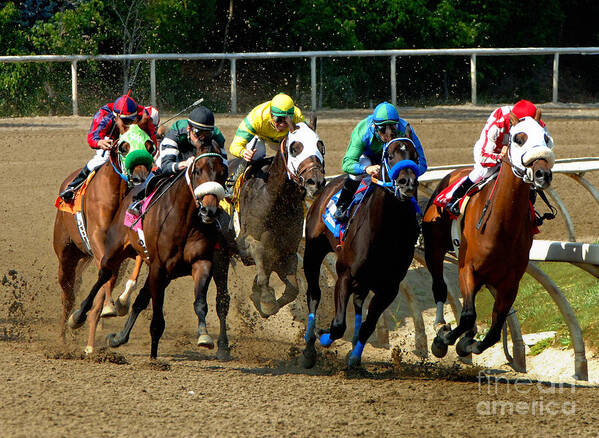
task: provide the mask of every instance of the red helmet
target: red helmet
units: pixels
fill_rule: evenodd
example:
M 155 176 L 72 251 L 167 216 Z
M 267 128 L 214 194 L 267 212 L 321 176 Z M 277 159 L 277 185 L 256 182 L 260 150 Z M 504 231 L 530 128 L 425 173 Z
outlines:
M 127 95 L 123 95 L 116 99 L 113 106 L 113 112 L 117 115 L 124 119 L 135 119 L 137 116 L 137 112 L 138 106 L 134 99 Z
M 534 118 L 536 114 L 537 109 L 535 105 L 531 102 L 527 100 L 521 100 L 513 106 L 512 111 L 519 119 L 521 119 L 528 116 Z

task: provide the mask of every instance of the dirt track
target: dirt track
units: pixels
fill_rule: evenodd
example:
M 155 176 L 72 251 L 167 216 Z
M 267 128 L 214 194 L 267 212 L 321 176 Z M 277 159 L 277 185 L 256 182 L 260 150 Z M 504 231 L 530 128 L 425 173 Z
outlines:
M 190 278 L 176 280 L 167 291 L 165 303 L 166 330 L 161 342 L 158 362 L 149 362 L 148 318 L 140 318 L 128 345 L 118 350 L 102 350 L 88 359 L 82 359 L 86 327 L 72 334 L 66 347 L 57 342 L 60 298 L 51 236 L 55 212 L 53 205 L 61 179 L 92 156 L 84 141 L 90 118 L 58 118 L 0 119 L 0 191 L 3 200 L 0 263 L 2 282 L 0 294 L 0 436 L 73 436 L 77 435 L 176 436 L 345 436 L 552 435 L 590 435 L 599 432 L 599 393 L 593 388 L 560 389 L 509 383 L 480 385 L 477 379 L 478 370 L 428 362 L 418 366 L 403 363 L 389 351 L 366 346 L 364 358 L 365 372 L 348 374 L 343 370 L 349 343 L 345 342 L 323 356 L 315 370 L 306 371 L 295 365 L 304 326 L 285 312 L 264 322 L 247 302 L 253 274 L 251 268 L 235 267 L 230 287 L 233 298 L 229 321 L 233 360 L 224 364 L 215 360 L 213 352 L 198 349 L 195 344 L 196 318 L 192 308 L 193 292 Z M 405 109 L 401 113 L 414 127 L 423 144 L 430 165 L 472 162 L 471 149 L 491 108 Z M 599 109 L 546 107 L 543 115 L 555 139 L 557 158 L 598 156 Z M 599 219 L 593 199 L 563 175 L 555 176 L 554 185 L 572 214 L 579 241 L 596 241 L 599 237 Z M 321 113 L 318 130 L 327 147 L 327 173 L 336 174 L 352 127 L 366 112 Z M 566 232 L 561 218 L 543 227 L 541 238 L 563 239 Z M 223 115 L 216 122 L 230 141 L 240 118 Z M 124 319 L 106 320 L 98 335 L 98 343 L 107 334 L 121 329 Z M 209 328 L 216 335 L 214 292 L 211 288 Z M 96 269 L 87 269 L 82 287 L 86 293 L 93 281 Z M 409 350 L 414 338 L 394 339 L 403 351 Z M 587 177 L 599 188 L 599 173 Z M 306 295 L 301 292 L 297 306 L 302 306 Z

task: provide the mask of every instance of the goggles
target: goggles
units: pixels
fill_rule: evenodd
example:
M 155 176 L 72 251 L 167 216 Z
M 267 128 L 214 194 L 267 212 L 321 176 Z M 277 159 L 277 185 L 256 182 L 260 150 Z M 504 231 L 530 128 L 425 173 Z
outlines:
M 137 114 L 127 115 L 127 116 L 114 112 L 113 111 L 113 115 L 116 117 L 119 117 L 123 122 L 124 124 L 128 125 L 134 123 L 137 119 Z
M 384 124 L 382 125 L 375 125 L 378 132 L 383 134 L 387 132 L 387 129 L 390 129 L 392 133 L 397 132 L 397 125 L 395 124 Z
M 196 127 L 190 126 L 191 130 L 191 132 L 193 132 L 195 136 L 202 138 L 213 134 L 213 129 L 201 129 Z
M 287 124 L 287 120 L 286 116 L 274 116 L 274 115 L 272 116 L 274 123 L 279 124 Z

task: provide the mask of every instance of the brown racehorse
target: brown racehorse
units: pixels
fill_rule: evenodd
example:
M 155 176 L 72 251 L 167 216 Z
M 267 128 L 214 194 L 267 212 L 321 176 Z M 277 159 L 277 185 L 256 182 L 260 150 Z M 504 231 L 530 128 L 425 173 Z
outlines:
M 448 213 L 431 203 L 439 192 L 467 171 L 457 170 L 443 179 L 432 196 L 424 216 L 423 229 L 426 264 L 433 278 L 433 292 L 437 307 L 436 324 L 441 324 L 431 348 L 434 355 L 441 358 L 447 353 L 448 345 L 453 345 L 462 334 L 466 333 L 455 348 L 460 357 L 472 353 L 479 354 L 498 341 L 507 315 L 515 300 L 520 280 L 526 269 L 533 238 L 534 215 L 529 199 L 532 184 L 539 189 L 544 189 L 550 185 L 554 160 L 553 151 L 548 147 L 544 129 L 539 124 L 541 114 L 539 109 L 534 119 L 529 117 L 520 120 L 510 112 L 510 142 L 507 155 L 503 160 L 495 183 L 488 184 L 472 197 L 467 205 L 463 219 L 458 261 L 459 281 L 463 304 L 459 325 L 452 331 L 443 318 L 443 305 L 447 296 L 447 287 L 443 279 L 443 261 L 446 253 L 453 249 L 450 234 L 452 223 Z M 492 313 L 492 325 L 482 341 L 475 341 L 476 326 L 475 295 L 485 285 L 495 292 L 495 302 Z
M 304 217 L 304 201 L 306 196 L 312 197 L 321 191 L 325 184 L 324 173 L 324 144 L 316 134 L 316 118 L 313 114 L 310 122 L 295 125 L 288 116 L 289 134 L 282 140 L 279 151 L 274 157 L 253 164 L 247 174 L 247 180 L 241 189 L 239 218 L 240 228 L 236 241 L 236 249 L 242 260 L 247 265 L 255 264 L 257 272 L 250 297 L 261 316 L 267 317 L 276 313 L 280 308 L 293 301 L 297 297 L 298 291 L 297 279 L 298 249 L 302 236 Z M 274 271 L 285 285 L 285 290 L 279 299 L 276 299 L 273 288 L 269 286 L 269 278 Z M 231 173 L 240 160 L 232 160 Z M 224 261 L 226 270 L 229 262 Z
M 331 181 L 311 206 L 306 219 L 306 241 L 304 259 L 304 271 L 308 285 L 307 292 L 309 315 L 305 337 L 306 345 L 302 359 L 303 366 L 310 369 L 316 362 L 315 339 L 315 316 L 322 295 L 319 284 L 320 268 L 325 255 L 334 250 L 337 255 L 336 269 L 338 278 L 335 287 L 335 314 L 329 332 L 320 335 L 321 346 L 328 347 L 335 340 L 342 337 L 346 328 L 346 310 L 349 298 L 353 292 L 356 319 L 353 340 L 354 348 L 349 358 L 349 367 L 360 366 L 363 347 L 375 328 L 381 314 L 397 296 L 400 283 L 406 274 L 413 257 L 415 244 L 419 234 L 414 197 L 418 183 L 416 174 L 417 170 L 418 154 L 411 139 L 394 139 L 384 147 L 382 161 L 383 181 L 373 180 L 359 206 L 352 209 L 354 215 L 350 221 L 341 246 L 339 238 L 335 237 L 323 222 L 322 216 L 332 196 L 341 189 L 346 176 L 341 176 Z M 371 289 L 374 293 L 366 319 L 362 325 L 362 304 Z
M 136 299 L 124 328 L 118 335 L 112 334 L 108 336 L 109 346 L 116 347 L 127 342 L 132 328 L 140 312 L 145 309 L 152 298 L 153 315 L 150 328 L 151 338 L 151 357 L 156 359 L 159 340 L 164 330 L 163 302 L 165 289 L 172 279 L 192 274 L 195 285 L 195 299 L 194 306 L 198 319 L 198 345 L 213 348 L 214 344 L 207 331 L 205 318 L 207 313 L 206 294 L 212 274 L 212 263 L 216 245 L 222 237 L 216 219 L 219 201 L 224 197 L 224 185 L 227 169 L 217 147 L 210 147 L 199 150 L 192 165 L 168 185 L 168 190 L 157 193 L 153 206 L 148 209 L 143 219 L 143 232 L 145 245 L 140 244 L 141 238 L 137 232 L 123 225 L 126 210 L 132 199 L 132 193 L 124 199 L 107 233 L 105 245 L 106 249 L 101 265 L 97 280 L 86 299 L 70 318 L 76 324 L 82 324 L 94 298 L 101 287 L 115 275 L 124 259 L 138 255 L 143 256 L 150 269 L 147 280 Z M 227 347 L 218 353 L 220 358 L 228 355 L 228 342 L 223 318 L 218 345 Z M 229 295 L 218 295 L 217 300 L 217 311 L 220 316 L 228 311 Z
M 123 170 L 123 164 L 131 146 L 128 141 L 122 141 L 117 147 L 105 152 L 110 154 L 110 162 L 100 167 L 89 184 L 81 207 L 85 218 L 85 227 L 91 248 L 91 253 L 87 250 L 79 232 L 74 214 L 58 210 L 54 227 L 54 249 L 58 259 L 58 278 L 62 291 L 62 314 L 60 335 L 64 338 L 66 321 L 74 305 L 75 284 L 78 280 L 76 271 L 79 261 L 92 257 L 99 268 L 104 252 L 104 241 L 107 230 L 122 200 L 131 186 L 139 184 L 145 180 L 150 170 L 144 160 L 135 160 L 130 171 Z M 103 302 L 107 305 L 112 303 L 111 293 L 116 279 L 116 274 L 106 286 L 94 304 L 90 319 L 90 327 L 86 352 L 93 352 L 95 332 Z M 125 134 L 130 128 L 117 117 L 116 127 L 121 135 Z M 154 148 L 152 141 L 148 140 L 142 145 L 151 162 L 151 154 Z M 75 171 L 60 185 L 61 192 L 79 171 Z M 139 128 L 146 130 L 149 119 L 146 115 L 138 124 Z

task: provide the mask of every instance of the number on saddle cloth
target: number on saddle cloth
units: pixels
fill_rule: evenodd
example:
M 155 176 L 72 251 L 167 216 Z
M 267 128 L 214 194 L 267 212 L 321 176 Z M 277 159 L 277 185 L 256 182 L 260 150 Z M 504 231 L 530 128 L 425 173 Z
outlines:
M 323 222 L 335 237 L 338 238 L 343 235 L 350 221 L 343 223 L 336 222 L 333 216 L 336 210 L 336 205 L 341 192 L 341 189 L 332 196 L 327 205 L 325 211 L 322 215 Z M 362 201 L 367 193 L 370 186 L 370 178 L 366 176 L 360 183 L 360 185 L 356 191 L 350 204 L 348 210 L 352 216 L 354 215 L 357 210 L 354 206 L 359 205 Z

